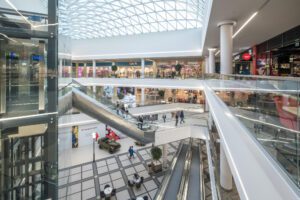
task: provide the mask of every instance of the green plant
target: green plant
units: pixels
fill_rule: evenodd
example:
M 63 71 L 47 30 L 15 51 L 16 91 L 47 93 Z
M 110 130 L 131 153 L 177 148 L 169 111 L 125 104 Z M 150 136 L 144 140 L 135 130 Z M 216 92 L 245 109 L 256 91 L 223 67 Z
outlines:
M 153 147 L 151 150 L 152 159 L 156 161 L 158 161 L 162 156 L 162 150 L 158 147 Z
M 113 72 L 116 72 L 118 69 L 119 68 L 115 65 L 112 65 L 111 68 Z

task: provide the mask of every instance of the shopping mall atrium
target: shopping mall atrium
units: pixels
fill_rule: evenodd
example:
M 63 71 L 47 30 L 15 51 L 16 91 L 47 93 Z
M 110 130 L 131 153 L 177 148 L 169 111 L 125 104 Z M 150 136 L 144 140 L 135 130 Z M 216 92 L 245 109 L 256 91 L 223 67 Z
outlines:
M 25 0 L 0 0 L 0 200 L 184 200 L 300 200 L 300 0 Z

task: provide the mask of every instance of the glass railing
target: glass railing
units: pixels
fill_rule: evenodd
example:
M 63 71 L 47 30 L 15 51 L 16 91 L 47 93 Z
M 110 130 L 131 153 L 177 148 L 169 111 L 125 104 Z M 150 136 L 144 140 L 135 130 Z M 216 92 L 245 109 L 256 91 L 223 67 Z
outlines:
M 299 188 L 300 186 L 300 129 L 299 131 L 300 123 L 300 79 L 293 77 L 274 77 L 256 76 L 234 75 L 220 75 L 219 78 L 223 80 L 208 82 L 208 85 L 212 87 L 220 98 L 249 130 L 265 149 L 279 164 L 286 172 Z
M 102 94 L 96 93 L 91 89 L 86 86 L 81 85 L 81 84 L 74 80 L 73 81 L 73 86 L 76 90 L 77 89 L 103 105 L 107 108 L 108 111 L 120 117 L 133 124 L 139 128 L 144 131 L 150 131 L 150 132 L 154 131 L 158 128 L 150 124 L 150 122 L 143 118 L 143 122 L 140 121 L 138 117 L 131 115 L 128 111 L 121 103 L 113 102 L 111 98 L 107 97 Z

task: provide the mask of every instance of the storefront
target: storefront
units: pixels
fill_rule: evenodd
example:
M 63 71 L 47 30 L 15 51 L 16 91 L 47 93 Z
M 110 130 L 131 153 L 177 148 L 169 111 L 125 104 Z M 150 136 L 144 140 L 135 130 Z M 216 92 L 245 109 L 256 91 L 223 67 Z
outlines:
M 237 74 L 246 75 L 250 75 L 251 71 L 252 71 L 254 66 L 253 65 L 253 61 L 252 56 L 253 58 L 252 49 L 250 49 L 242 53 L 235 56 L 234 57 L 234 73 Z
M 121 78 L 140 78 L 142 74 L 142 70 L 141 63 L 140 61 L 138 62 L 116 62 L 115 64 L 118 68 L 116 72 L 116 75 Z M 145 64 L 144 77 L 153 77 L 153 62 L 151 61 L 145 61 Z
M 112 63 L 113 62 L 96 62 L 96 77 L 104 78 L 105 77 L 111 77 L 112 73 L 111 69 Z
M 267 41 L 256 46 L 257 50 L 256 63 L 256 74 L 262 75 L 281 76 L 300 76 L 300 25 Z
M 157 63 L 157 75 L 155 75 L 159 78 L 174 78 L 175 76 L 183 78 L 194 78 L 201 77 L 202 75 L 202 61 L 198 60 L 191 60 L 185 59 L 183 60 L 158 60 Z M 176 67 L 176 65 L 180 65 L 180 68 Z

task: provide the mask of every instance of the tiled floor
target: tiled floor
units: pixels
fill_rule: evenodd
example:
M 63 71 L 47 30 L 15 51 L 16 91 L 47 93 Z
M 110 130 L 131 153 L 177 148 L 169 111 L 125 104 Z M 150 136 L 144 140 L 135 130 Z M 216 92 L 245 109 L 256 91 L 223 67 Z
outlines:
M 112 198 L 118 200 L 125 200 L 140 196 L 148 196 L 150 200 L 153 200 L 158 188 L 164 177 L 164 172 L 159 173 L 152 176 L 149 175 L 147 169 L 147 165 L 151 162 L 150 147 L 145 147 L 145 148 L 138 150 L 134 158 L 130 160 L 127 153 L 123 153 L 106 158 L 98 160 L 94 163 L 91 162 L 63 169 L 59 171 L 59 199 L 72 200 L 100 199 L 100 191 L 104 190 L 104 185 L 109 184 L 117 190 L 116 197 Z M 127 181 L 133 178 L 133 173 L 138 173 L 139 175 L 144 177 L 144 182 L 138 190 L 136 187 L 128 187 Z M 171 161 L 180 143 L 179 141 L 168 144 L 168 160 Z

